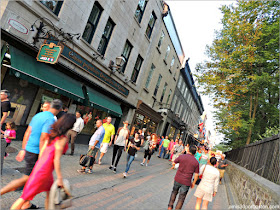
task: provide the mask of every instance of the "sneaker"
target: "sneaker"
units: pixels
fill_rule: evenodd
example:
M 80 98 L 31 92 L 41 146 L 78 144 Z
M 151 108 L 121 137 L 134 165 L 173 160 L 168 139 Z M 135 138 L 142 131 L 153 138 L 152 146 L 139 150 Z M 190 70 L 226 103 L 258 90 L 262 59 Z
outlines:
M 148 165 L 148 163 L 146 163 L 146 168 Z
M 135 159 L 137 156 L 137 154 L 135 154 Z
M 112 165 L 108 168 L 111 170 L 113 170 L 113 166 Z
M 123 174 L 124 178 L 126 178 L 127 174 L 125 171 Z
M 102 163 L 100 159 L 99 158 L 98 164 L 101 165 Z
M 142 163 L 140 163 L 141 166 L 145 166 L 144 165 L 143 161 Z
M 114 167 L 113 171 L 116 175 L 117 171 L 116 173 L 116 167 Z
M 77 172 L 81 173 L 85 173 L 85 169 L 81 169 L 77 170 Z
M 158 156 L 156 157 L 160 158 L 162 157 Z
M 94 172 L 90 169 L 86 169 L 85 172 L 89 174 L 92 174 Z

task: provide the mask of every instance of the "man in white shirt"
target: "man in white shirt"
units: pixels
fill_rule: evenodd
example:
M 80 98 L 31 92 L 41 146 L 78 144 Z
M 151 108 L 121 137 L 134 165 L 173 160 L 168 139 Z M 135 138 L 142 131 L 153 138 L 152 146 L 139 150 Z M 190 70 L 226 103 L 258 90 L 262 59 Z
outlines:
M 70 140 L 71 144 L 71 151 L 70 155 L 74 155 L 74 149 L 75 147 L 74 143 L 77 136 L 82 130 L 84 127 L 84 121 L 81 117 L 82 115 L 80 111 L 77 111 L 76 114 L 76 121 L 72 129 L 68 131 L 66 135 L 69 140 Z

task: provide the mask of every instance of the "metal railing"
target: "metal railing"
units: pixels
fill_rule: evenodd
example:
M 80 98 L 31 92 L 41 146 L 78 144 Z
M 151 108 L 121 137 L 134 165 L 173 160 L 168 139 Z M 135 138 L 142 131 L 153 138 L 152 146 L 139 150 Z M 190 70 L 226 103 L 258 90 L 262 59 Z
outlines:
M 225 153 L 228 160 L 232 161 L 237 164 L 277 184 L 280 184 L 280 167 L 279 158 L 280 152 L 279 154 L 280 146 L 280 134 L 273 136 L 251 144 L 245 146 L 237 149 L 234 149 Z

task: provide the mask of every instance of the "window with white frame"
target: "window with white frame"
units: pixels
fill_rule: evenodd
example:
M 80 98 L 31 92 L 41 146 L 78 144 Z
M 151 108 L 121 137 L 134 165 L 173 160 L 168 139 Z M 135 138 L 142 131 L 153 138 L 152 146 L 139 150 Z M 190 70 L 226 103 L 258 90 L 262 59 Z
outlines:
M 162 102 L 166 91 L 166 89 L 168 85 L 169 84 L 165 83 L 162 94 L 160 100 L 160 102 Z
M 162 30 L 161 34 L 158 44 L 158 45 L 159 50 L 163 42 L 165 35 L 163 31 Z
M 170 68 L 171 70 L 175 62 L 175 57 L 173 56 L 170 64 Z
M 163 75 L 159 74 L 158 80 L 156 84 L 156 86 L 154 92 L 154 96 L 156 96 L 161 82 L 162 76 Z
M 135 17 L 140 24 L 147 4 L 148 0 L 139 0 L 139 2 L 137 6 L 137 8 L 135 12 Z
M 166 104 L 168 105 L 168 103 L 170 99 L 172 92 L 171 88 L 170 90 L 167 98 Z
M 177 95 L 175 95 L 173 100 L 172 103 L 171 107 L 171 111 L 174 111 L 177 100 Z
M 165 57 L 164 60 L 167 60 L 167 58 L 170 52 L 170 46 L 168 44 L 166 51 Z
M 147 80 L 145 84 L 145 87 L 147 90 L 150 84 L 150 82 L 152 78 L 152 77 L 155 67 L 153 63 L 151 66 Z

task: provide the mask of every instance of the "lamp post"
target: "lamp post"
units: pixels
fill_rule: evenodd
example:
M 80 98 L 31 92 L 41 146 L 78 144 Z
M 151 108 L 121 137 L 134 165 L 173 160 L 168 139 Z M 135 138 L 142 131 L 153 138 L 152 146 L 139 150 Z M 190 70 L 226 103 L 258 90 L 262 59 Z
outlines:
M 116 57 L 116 65 L 113 64 L 115 63 L 111 60 L 110 60 L 108 68 L 112 70 L 112 71 L 110 72 L 114 74 L 117 70 L 119 73 L 119 69 L 124 65 L 125 61 L 126 61 L 124 57 L 120 56 L 118 57 Z

